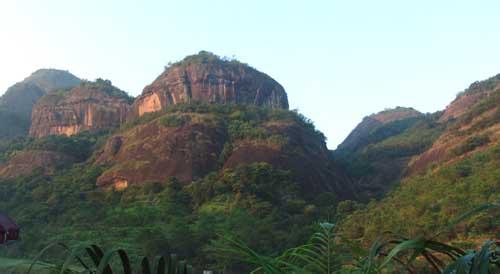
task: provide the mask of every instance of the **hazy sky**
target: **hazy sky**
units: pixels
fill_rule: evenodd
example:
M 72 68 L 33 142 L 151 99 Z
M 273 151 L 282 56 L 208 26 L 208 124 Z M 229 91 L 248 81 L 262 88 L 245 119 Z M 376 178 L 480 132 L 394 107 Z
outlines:
M 452 0 L 386 1 L 382 0 L 268 1 L 189 1 L 185 0 L 163 1 L 46 0 L 42 1 L 0 0 L 0 93 L 38 68 L 56 68 L 65 69 L 84 79 L 108 78 L 117 86 L 135 96 L 161 73 L 165 64 L 201 50 L 207 50 L 223 56 L 234 56 L 268 74 L 281 83 L 288 92 L 291 108 L 295 108 L 313 120 L 319 129 L 327 135 L 329 147 L 334 149 L 363 117 L 388 107 L 411 106 L 423 112 L 432 112 L 441 109 L 472 82 L 490 77 L 500 72 L 500 0 Z

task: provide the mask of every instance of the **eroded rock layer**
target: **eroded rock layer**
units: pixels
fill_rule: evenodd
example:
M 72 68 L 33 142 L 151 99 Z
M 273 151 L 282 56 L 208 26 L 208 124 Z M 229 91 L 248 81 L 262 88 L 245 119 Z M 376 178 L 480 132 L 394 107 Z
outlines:
M 159 111 L 170 105 L 182 103 L 190 103 L 239 104 L 262 106 L 273 108 L 281 108 L 288 109 L 288 102 L 285 90 L 279 83 L 267 75 L 247 65 L 234 61 L 226 61 L 208 52 L 201 52 L 197 55 L 189 56 L 182 61 L 170 66 L 151 84 L 144 88 L 143 94 L 135 101 L 133 108 L 135 115 L 141 116 L 146 113 Z
M 32 116 L 32 123 L 30 131 L 30 135 L 34 137 L 42 137 L 50 135 L 63 135 L 70 136 L 86 130 L 101 130 L 113 128 L 120 126 L 125 120 L 129 111 L 129 99 L 125 93 L 113 87 L 108 83 L 85 83 L 66 92 L 52 93 L 41 98 L 38 103 L 34 106 Z

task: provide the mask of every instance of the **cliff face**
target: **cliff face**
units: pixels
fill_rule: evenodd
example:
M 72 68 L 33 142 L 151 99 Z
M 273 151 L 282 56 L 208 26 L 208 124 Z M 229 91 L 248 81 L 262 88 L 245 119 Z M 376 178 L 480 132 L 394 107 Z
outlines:
M 205 106 L 192 106 L 187 108 L 171 109 L 166 113 L 159 114 L 148 121 L 121 132 L 110 138 L 102 151 L 98 155 L 96 163 L 110 166 L 97 181 L 98 186 L 110 186 L 119 189 L 135 184 L 141 184 L 150 181 L 164 182 L 170 177 L 175 177 L 186 184 L 203 177 L 212 172 L 222 173 L 226 170 L 243 165 L 260 162 L 268 163 L 277 168 L 291 171 L 307 191 L 332 191 L 343 197 L 352 197 L 349 181 L 341 172 L 336 172 L 323 138 L 320 134 L 306 126 L 293 112 L 283 111 L 273 119 L 271 110 L 231 106 L 214 106 L 207 110 Z
M 201 52 L 197 55 L 187 56 L 184 60 L 169 67 L 151 84 L 145 88 L 142 95 L 137 98 L 133 108 L 136 115 L 141 116 L 145 113 L 158 111 L 170 105 L 181 103 L 192 103 L 196 102 L 222 104 L 240 104 L 261 106 L 273 108 L 281 108 L 288 109 L 288 102 L 285 90 L 280 84 L 267 75 L 236 61 L 226 61 L 208 52 Z
M 50 135 L 63 135 L 70 136 L 86 130 L 98 130 L 114 128 L 120 126 L 126 119 L 129 109 L 129 98 L 124 92 L 112 86 L 110 82 L 100 80 L 102 82 L 90 83 L 84 83 L 68 91 L 49 94 L 40 99 L 33 109 L 32 120 L 32 124 L 30 130 L 30 136 L 37 137 L 42 137 Z

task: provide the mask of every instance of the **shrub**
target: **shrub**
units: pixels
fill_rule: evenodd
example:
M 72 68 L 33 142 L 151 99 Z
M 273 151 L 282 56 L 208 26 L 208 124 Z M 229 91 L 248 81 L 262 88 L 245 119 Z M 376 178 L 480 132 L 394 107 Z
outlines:
M 488 135 L 477 135 L 479 136 L 474 136 L 470 137 L 464 142 L 455 148 L 453 149 L 452 153 L 457 156 L 459 156 L 471 151 L 472 151 L 477 148 L 489 143 L 490 139 Z

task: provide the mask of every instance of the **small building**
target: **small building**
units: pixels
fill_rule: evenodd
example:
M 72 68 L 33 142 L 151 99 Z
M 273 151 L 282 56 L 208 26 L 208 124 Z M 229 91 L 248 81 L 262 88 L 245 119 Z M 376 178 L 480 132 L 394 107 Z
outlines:
M 0 244 L 4 244 L 8 242 L 9 241 L 14 241 L 19 240 L 20 233 L 20 227 L 10 218 L 5 214 L 1 212 L 0 213 Z

